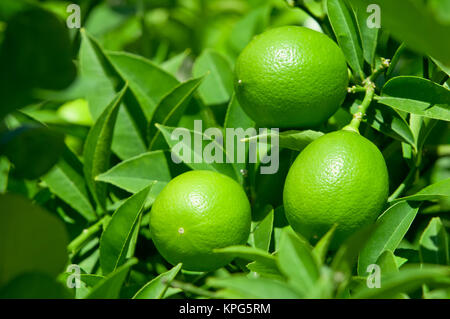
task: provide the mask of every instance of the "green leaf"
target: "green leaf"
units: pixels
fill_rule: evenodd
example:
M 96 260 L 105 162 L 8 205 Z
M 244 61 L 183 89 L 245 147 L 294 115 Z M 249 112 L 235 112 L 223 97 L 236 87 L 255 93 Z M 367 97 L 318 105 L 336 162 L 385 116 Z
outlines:
M 284 282 L 278 280 L 266 278 L 251 279 L 244 276 L 237 275 L 224 278 L 211 278 L 207 280 L 207 284 L 215 288 L 222 288 L 225 290 L 221 290 L 217 293 L 219 297 L 227 298 L 229 292 L 227 291 L 233 292 L 233 296 L 239 295 L 241 298 L 252 299 L 297 299 L 303 297 Z
M 372 67 L 374 67 L 376 51 L 378 39 L 379 32 L 380 28 L 371 28 L 366 24 L 371 14 L 366 9 L 355 6 L 350 0 L 350 3 L 354 10 L 357 23 L 362 44 L 364 58 Z
M 276 265 L 276 264 L 271 265 L 266 263 L 263 263 L 259 261 L 255 261 L 246 265 L 246 266 L 250 271 L 254 272 L 263 277 L 283 280 L 284 278 L 280 271 Z
M 30 202 L 29 200 L 18 195 L 9 194 L 0 196 L 0 286 L 6 283 L 21 274 L 29 272 L 39 272 L 55 278 L 63 270 L 68 258 L 66 248 L 68 241 L 68 236 L 63 223 L 57 218 L 38 206 Z
M 334 225 L 317 243 L 313 249 L 314 254 L 317 258 L 318 262 L 322 265 L 325 261 L 326 256 L 331 242 L 336 229 L 337 225 Z
M 1 157 L 0 155 L 0 193 L 4 193 L 5 192 L 7 188 L 9 175 L 10 167 L 10 163 L 7 159 L 6 157 Z
M 106 171 L 109 167 L 110 152 L 114 128 L 120 103 L 127 89 L 127 84 L 121 91 L 116 95 L 109 105 L 98 119 L 90 130 L 84 147 L 84 173 L 89 189 L 97 203 L 104 209 L 106 208 L 106 185 L 95 181 L 95 177 Z
M 413 195 L 397 199 L 392 202 L 404 201 L 402 200 L 415 201 L 422 201 L 437 200 L 444 199 L 450 197 L 450 178 L 437 182 L 424 188 L 417 193 Z
M 183 128 L 165 127 L 167 126 L 157 125 L 171 149 L 172 160 L 177 163 L 182 161 L 188 166 L 195 170 L 210 170 L 222 173 L 238 181 L 240 178 L 235 168 L 231 163 L 228 154 L 224 149 L 222 144 L 217 141 L 217 135 L 213 139 L 214 134 L 208 135 L 197 131 L 193 131 Z M 220 158 L 210 163 L 205 160 L 209 158 L 210 154 L 206 154 L 208 158 L 205 159 L 204 154 L 206 150 L 206 146 Z
M 173 57 L 166 61 L 161 64 L 161 68 L 174 76 L 176 76 L 179 70 L 183 63 L 189 55 L 190 54 L 190 50 L 188 49 Z
M 151 185 L 126 200 L 114 213 L 108 225 L 102 235 L 100 241 L 100 263 L 104 275 L 114 271 L 119 267 L 125 263 L 131 239 L 136 227 L 139 227 L 138 222 L 143 210 Z
M 80 34 L 82 38 L 79 57 L 81 82 L 84 89 L 83 92 L 88 102 L 90 111 L 94 121 L 102 114 L 116 94 L 116 89 L 123 86 L 120 80 L 119 75 L 111 63 L 112 57 L 106 55 L 100 45 L 82 29 Z M 145 136 L 146 123 L 145 112 L 136 101 L 129 90 L 122 100 L 127 102 L 119 108 L 112 144 L 112 149 L 122 160 L 139 154 L 146 151 Z M 136 75 L 145 73 L 143 72 L 137 72 Z
M 371 237 L 367 242 L 360 254 L 358 262 L 358 275 L 365 276 L 368 265 L 374 264 L 382 253 L 386 250 L 395 251 L 411 225 L 418 211 L 419 206 L 406 201 L 402 201 L 391 206 L 379 217 L 376 223 L 377 227 Z
M 382 90 L 382 96 L 378 98 L 378 102 L 402 111 L 431 118 L 450 121 L 450 90 L 442 86 L 428 80 L 422 78 L 409 76 L 401 76 L 392 79 L 386 83 Z
M 255 122 L 251 119 L 248 116 L 244 111 L 240 105 L 234 93 L 229 103 L 226 114 L 224 128 L 241 128 L 245 130 L 249 128 L 255 128 Z
M 440 218 L 436 217 L 432 218 L 426 229 L 422 232 L 419 242 L 419 253 L 420 259 L 422 263 L 430 263 L 435 264 L 450 265 L 449 248 L 449 239 L 445 228 Z
M 363 10 L 370 4 L 375 4 L 380 7 L 381 21 L 381 27 L 388 32 L 398 41 L 406 43 L 408 47 L 420 53 L 432 56 L 450 66 L 450 57 L 448 53 L 450 50 L 450 41 L 447 41 L 446 35 L 450 34 L 450 25 L 441 21 L 434 10 L 427 8 L 429 1 L 405 0 L 401 1 L 383 0 L 351 0 Z M 442 9 L 437 12 L 445 13 Z
M 111 273 L 103 280 L 95 286 L 93 288 L 90 293 L 86 297 L 86 299 L 117 299 L 120 295 L 120 291 L 127 276 L 131 267 L 137 263 L 137 259 L 131 259 L 120 267 L 114 272 Z
M 2 45 L 0 53 L 0 95 L 2 99 L 2 106 L 0 110 L 0 119 L 16 108 L 25 106 L 32 101 L 33 89 L 38 89 L 58 90 L 66 88 L 75 78 L 76 72 L 72 59 L 72 48 L 68 30 L 61 20 L 52 13 L 37 7 L 33 7 L 18 13 L 8 20 L 5 30 L 2 35 Z
M 324 135 L 324 133 L 316 131 L 309 130 L 303 131 L 298 131 L 292 130 L 279 133 L 275 131 L 270 130 L 265 133 L 243 139 L 243 141 L 247 142 L 255 140 L 258 140 L 259 142 L 270 141 L 274 138 L 278 138 L 280 148 L 285 148 L 297 151 L 301 151 L 309 144 L 313 141 L 320 137 Z
M 277 268 L 276 263 L 276 258 L 272 255 L 265 251 L 261 249 L 247 246 L 240 245 L 238 246 L 231 246 L 224 248 L 214 249 L 214 253 L 220 254 L 224 254 L 231 257 L 236 258 L 240 258 L 251 261 L 257 261 L 268 266 L 272 268 Z
M 67 147 L 63 155 L 63 156 L 50 172 L 43 176 L 42 179 L 47 185 L 53 194 L 54 194 L 60 198 L 82 215 L 87 221 L 92 222 L 96 220 L 96 214 L 91 204 L 89 197 L 86 183 L 82 173 L 82 164 L 75 155 Z
M 176 79 L 166 71 L 162 69 L 150 61 L 142 57 L 128 53 L 122 52 L 108 52 L 107 55 L 113 65 L 124 81 L 127 81 L 131 90 L 135 96 L 146 116 L 147 121 L 150 120 L 154 112 L 159 101 L 172 90 L 179 83 Z
M 51 129 L 30 124 L 26 124 L 3 135 L 0 141 L 0 154 L 3 153 L 9 160 L 12 165 L 11 174 L 18 178 L 32 179 L 36 179 L 49 171 L 58 161 L 64 150 L 64 136 L 60 133 Z M 33 165 L 29 165 L 31 157 L 33 160 Z
M 164 298 L 164 296 L 170 283 L 177 275 L 181 269 L 182 264 L 180 263 L 168 271 L 161 274 L 150 281 L 146 284 L 134 295 L 133 299 L 160 299 Z
M 164 139 L 161 135 L 160 131 L 155 126 L 156 123 L 167 126 L 176 126 L 179 122 L 190 102 L 195 92 L 202 82 L 203 78 L 197 78 L 184 82 L 177 86 L 160 101 L 155 110 L 149 126 L 149 136 L 151 139 L 149 150 L 154 150 L 165 147 Z
M 443 284 L 448 287 L 450 287 L 450 282 L 448 279 L 450 276 L 450 267 L 427 266 L 409 265 L 404 267 L 398 272 L 390 273 L 383 277 L 381 287 L 376 289 L 365 287 L 355 293 L 351 298 L 362 299 L 382 299 L 395 297 L 398 293 L 408 293 L 413 291 L 425 284 Z
M 317 264 L 311 248 L 307 242 L 300 239 L 292 230 L 285 230 L 282 235 L 280 247 L 277 253 L 278 266 L 283 273 L 288 279 L 290 283 L 303 293 L 307 294 L 309 292 L 313 291 L 315 284 L 319 277 L 319 268 Z
M 398 268 L 399 268 L 397 264 L 396 257 L 391 250 L 385 250 L 380 256 L 377 260 L 375 264 L 376 264 L 380 267 L 380 271 L 382 275 L 383 276 L 388 273 L 394 272 L 398 272 Z
M 352 11 L 348 6 L 345 0 L 327 0 L 326 3 L 328 15 L 331 24 L 339 44 L 345 55 L 349 64 L 357 76 L 363 79 L 364 75 L 363 69 L 364 57 L 360 42 L 358 36 L 358 31 L 356 22 Z
M 205 76 L 205 80 L 199 88 L 199 93 L 201 97 L 206 105 L 215 105 L 228 102 L 233 91 L 233 72 L 230 64 L 226 58 L 219 53 L 210 49 L 206 49 L 196 60 L 193 67 L 193 76 L 198 77 Z
M 151 191 L 152 194 L 155 187 L 159 189 L 167 184 L 172 178 L 169 166 L 171 163 L 164 151 L 155 151 L 142 154 L 124 161 L 118 164 L 106 172 L 96 177 L 96 180 L 114 185 L 123 189 L 131 193 L 136 193 L 148 186 L 152 184 L 154 185 Z
M 272 235 L 274 215 L 274 211 L 271 206 L 270 209 L 263 219 L 258 222 L 254 222 L 250 237 L 251 242 L 253 247 L 261 249 L 265 251 L 269 251 L 270 244 Z
M 268 25 L 270 18 L 271 8 L 272 10 L 271 4 L 263 5 L 250 11 L 248 14 L 244 16 L 236 23 L 231 31 L 229 42 L 231 47 L 236 53 L 240 53 L 256 34 L 258 34 L 265 30 Z
M 369 109 L 367 113 L 367 123 L 380 132 L 391 137 L 400 141 L 408 143 L 411 145 L 415 145 L 415 139 L 413 134 L 408 124 L 404 118 L 394 109 L 382 104 L 374 103 Z

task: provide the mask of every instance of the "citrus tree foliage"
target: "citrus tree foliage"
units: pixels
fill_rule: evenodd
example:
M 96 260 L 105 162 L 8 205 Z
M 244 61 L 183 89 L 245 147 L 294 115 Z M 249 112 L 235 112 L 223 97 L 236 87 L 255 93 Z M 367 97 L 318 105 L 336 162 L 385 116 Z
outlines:
M 448 298 L 450 294 L 449 228 L 450 224 L 450 81 L 450 13 L 448 1 L 334 0 L 203 0 L 39 1 L 1 0 L 0 11 L 0 297 L 63 298 Z M 194 120 L 201 120 L 204 128 L 255 128 L 255 123 L 245 115 L 234 95 L 233 83 L 235 59 L 253 37 L 269 28 L 284 25 L 300 25 L 319 30 L 338 43 L 346 58 L 351 76 L 347 99 L 327 123 L 312 130 L 289 130 L 265 133 L 278 135 L 280 142 L 280 164 L 277 174 L 262 175 L 258 163 L 174 163 L 170 151 L 174 146 L 169 137 L 175 128 L 182 127 L 193 137 L 203 133 L 195 130 Z M 346 126 L 363 104 L 367 111 L 358 130 L 381 149 L 389 170 L 390 195 L 383 212 L 374 224 L 359 231 L 336 249 L 329 250 L 335 228 L 312 244 L 291 230 L 285 218 L 281 199 L 286 172 L 299 152 L 316 138 Z M 187 272 L 179 265 L 169 265 L 156 250 L 150 238 L 149 213 L 154 199 L 169 181 L 183 172 L 200 169 L 213 170 L 232 177 L 244 187 L 252 205 L 252 228 L 247 244 L 218 249 L 215 253 L 235 260 L 214 272 Z M 71 3 L 79 4 L 81 28 L 67 28 L 67 20 L 73 12 L 66 7 Z M 377 284 L 372 265 L 379 267 L 380 288 L 369 288 Z M 365 98 L 368 83 L 374 83 L 370 101 Z

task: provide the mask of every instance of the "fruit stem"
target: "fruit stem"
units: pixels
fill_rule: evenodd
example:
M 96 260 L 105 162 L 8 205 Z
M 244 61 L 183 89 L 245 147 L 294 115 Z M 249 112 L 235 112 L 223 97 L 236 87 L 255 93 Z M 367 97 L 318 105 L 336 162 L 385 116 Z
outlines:
M 71 241 L 67 247 L 68 250 L 71 255 L 74 255 L 86 242 L 90 237 L 99 231 L 100 231 L 103 226 L 104 225 L 109 221 L 110 217 L 109 215 L 106 215 L 97 222 L 88 228 L 84 229 L 79 236 L 78 236 L 73 240 Z
M 359 133 L 359 127 L 374 97 L 375 93 L 375 85 L 370 79 L 366 79 L 364 89 L 365 87 L 365 96 L 363 101 L 359 107 L 358 106 L 359 110 L 353 116 L 353 118 L 349 124 L 342 129 L 352 131 Z

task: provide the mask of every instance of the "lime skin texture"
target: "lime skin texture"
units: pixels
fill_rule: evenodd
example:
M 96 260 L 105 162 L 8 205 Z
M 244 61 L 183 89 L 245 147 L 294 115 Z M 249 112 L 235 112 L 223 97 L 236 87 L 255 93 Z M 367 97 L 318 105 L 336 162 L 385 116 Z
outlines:
M 171 180 L 157 197 L 150 213 L 150 230 L 153 242 L 161 255 L 169 262 L 174 265 L 182 262 L 184 270 L 197 271 L 211 271 L 219 268 L 231 262 L 232 258 L 212 253 L 213 249 L 246 243 L 250 232 L 251 220 L 251 209 L 249 201 L 242 187 L 236 181 L 218 172 L 197 170 L 184 173 Z
M 290 26 L 285 26 L 269 30 L 255 37 L 241 53 L 236 62 L 234 85 L 237 99 L 244 110 L 260 127 L 297 128 L 311 128 L 316 127 L 323 123 L 335 113 L 344 100 L 347 93 L 348 81 L 348 71 L 345 58 L 340 48 L 327 36 L 319 32 L 304 27 Z
M 307 146 L 299 155 L 294 162 L 288 173 L 284 187 L 283 198 L 285 213 L 287 219 L 294 230 L 310 240 L 315 241 L 324 235 L 333 225 L 337 224 L 336 230 L 331 248 L 336 247 L 352 234 L 364 226 L 374 222 L 386 203 L 389 187 L 388 173 L 385 161 L 380 151 L 372 142 L 353 131 L 341 130 L 324 135 Z

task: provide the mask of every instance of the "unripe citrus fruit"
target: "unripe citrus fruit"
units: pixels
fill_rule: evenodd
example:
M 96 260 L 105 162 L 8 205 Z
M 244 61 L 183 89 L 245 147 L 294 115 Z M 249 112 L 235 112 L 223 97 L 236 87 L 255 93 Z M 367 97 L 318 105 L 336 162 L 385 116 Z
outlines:
M 255 37 L 241 53 L 236 63 L 235 85 L 236 97 L 247 114 L 261 127 L 299 128 L 314 127 L 323 123 L 335 112 L 345 99 L 348 82 L 348 72 L 345 58 L 341 50 L 332 40 L 322 33 L 304 27 L 286 26 L 269 30 Z
M 310 239 L 319 238 L 327 232 L 334 224 L 337 224 L 334 243 L 337 245 L 358 229 L 375 221 L 386 201 L 388 194 L 388 171 L 382 154 L 372 142 L 353 131 L 342 130 L 324 135 L 307 146 L 297 158 L 290 169 L 286 179 L 283 196 L 285 213 L 288 221 L 294 230 Z
M 247 197 L 241 186 L 232 179 L 222 174 L 211 171 L 190 171 L 178 176 L 169 182 L 155 200 L 150 215 L 150 231 L 155 246 L 163 257 L 172 264 L 183 263 L 183 269 L 197 271 L 210 271 L 221 267 L 229 263 L 231 259 L 227 257 L 213 253 L 213 249 L 234 245 L 245 244 L 249 236 L 251 221 L 251 208 Z

